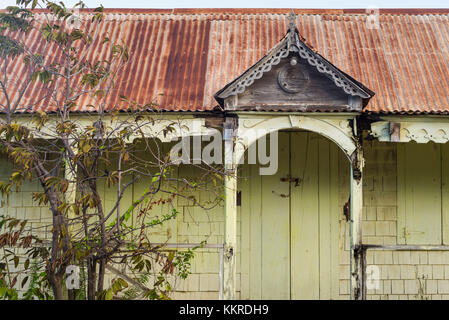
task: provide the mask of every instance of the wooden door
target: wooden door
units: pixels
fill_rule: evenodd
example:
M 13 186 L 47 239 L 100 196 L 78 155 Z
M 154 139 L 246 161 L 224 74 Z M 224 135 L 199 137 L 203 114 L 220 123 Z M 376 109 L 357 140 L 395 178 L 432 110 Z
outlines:
M 336 298 L 338 294 L 338 201 L 337 161 L 338 149 L 332 143 L 316 134 L 304 132 L 279 132 L 279 165 L 277 173 L 271 176 L 260 176 L 257 165 L 243 165 L 240 184 L 242 195 L 242 204 L 240 208 L 241 226 L 241 253 L 240 257 L 241 287 L 241 299 L 325 299 Z M 298 183 L 289 178 L 299 178 Z

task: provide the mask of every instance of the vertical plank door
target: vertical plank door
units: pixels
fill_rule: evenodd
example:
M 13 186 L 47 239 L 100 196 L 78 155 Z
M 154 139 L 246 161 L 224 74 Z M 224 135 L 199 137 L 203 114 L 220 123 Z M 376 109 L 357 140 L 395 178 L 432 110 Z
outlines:
M 291 136 L 291 159 L 290 164 L 292 177 L 301 179 L 298 185 L 291 182 L 291 299 L 336 299 L 338 295 L 338 231 L 339 227 L 338 220 L 339 216 L 338 207 L 338 147 L 328 140 L 314 133 L 294 132 Z
M 241 210 L 241 299 L 326 299 L 337 298 L 338 291 L 338 148 L 332 143 L 316 134 L 304 132 L 279 132 L 279 164 L 277 174 L 269 176 L 260 176 L 257 165 L 243 165 L 239 185 L 242 193 Z M 287 177 L 300 179 L 298 184 L 280 180 Z

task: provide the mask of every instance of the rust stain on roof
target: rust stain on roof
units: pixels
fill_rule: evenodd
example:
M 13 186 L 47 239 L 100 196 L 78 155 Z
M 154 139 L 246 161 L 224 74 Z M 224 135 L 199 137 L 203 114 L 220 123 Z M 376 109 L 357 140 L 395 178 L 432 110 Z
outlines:
M 288 14 L 291 9 L 106 9 L 104 22 L 93 27 L 115 39 L 122 39 L 129 46 L 131 60 L 119 76 L 118 85 L 109 102 L 111 106 L 120 105 L 120 95 L 125 95 L 141 103 L 147 103 L 155 100 L 161 110 L 174 111 L 210 111 L 217 107 L 213 94 L 255 63 L 283 37 L 288 29 Z M 376 94 L 364 109 L 367 113 L 449 114 L 449 9 L 380 9 L 379 28 L 370 29 L 365 9 L 295 9 L 297 28 L 302 37 L 320 54 L 341 70 L 373 90 Z M 49 112 L 57 110 L 57 106 L 52 105 L 45 89 L 37 83 L 27 90 L 27 100 L 31 103 L 31 97 L 42 99 L 31 110 L 41 109 Z M 37 41 L 37 33 L 33 31 L 29 35 L 27 42 L 36 49 L 45 52 L 53 51 Z M 91 98 L 85 96 L 77 101 L 77 111 L 93 111 L 87 106 L 93 103 Z M 24 66 L 18 62 L 7 70 L 25 76 Z M 100 44 L 89 54 L 96 59 L 106 55 Z

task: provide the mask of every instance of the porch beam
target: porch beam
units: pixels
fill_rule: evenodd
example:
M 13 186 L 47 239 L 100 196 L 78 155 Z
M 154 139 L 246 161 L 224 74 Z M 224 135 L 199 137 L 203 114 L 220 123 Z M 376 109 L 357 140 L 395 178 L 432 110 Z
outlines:
M 207 127 L 206 118 L 195 117 L 191 115 L 182 116 L 166 115 L 158 115 L 152 116 L 145 120 L 141 120 L 140 123 L 136 124 L 135 117 L 127 115 L 120 115 L 115 118 L 107 114 L 103 119 L 105 127 L 109 128 L 108 134 L 110 139 L 118 138 L 125 122 L 136 130 L 131 133 L 127 139 L 127 143 L 133 143 L 134 139 L 147 138 L 156 138 L 163 142 L 171 142 L 187 136 L 196 136 L 213 135 L 215 130 Z M 44 139 L 54 139 L 54 133 L 59 122 L 57 117 L 50 116 L 50 118 L 44 127 L 35 138 Z M 71 115 L 72 121 L 78 125 L 81 132 L 94 123 L 93 117 L 82 115 Z M 17 119 L 17 123 L 30 129 L 34 129 L 35 126 L 28 115 Z
M 449 246 L 447 245 L 383 245 L 367 244 L 363 244 L 363 249 L 365 250 L 388 251 L 449 251 Z

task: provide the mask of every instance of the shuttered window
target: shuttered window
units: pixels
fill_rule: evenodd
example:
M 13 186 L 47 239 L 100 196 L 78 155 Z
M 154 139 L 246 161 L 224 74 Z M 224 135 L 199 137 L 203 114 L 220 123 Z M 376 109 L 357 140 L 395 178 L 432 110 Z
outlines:
M 449 195 L 444 190 L 446 182 L 444 176 L 447 176 L 447 161 L 442 158 L 446 157 L 447 146 L 433 143 L 417 144 L 419 143 L 398 143 L 397 163 L 398 185 L 398 243 L 402 244 L 429 245 L 437 245 L 442 244 L 448 240 L 446 234 L 443 234 L 443 225 L 447 222 L 445 220 L 447 209 L 444 201 L 448 199 Z

